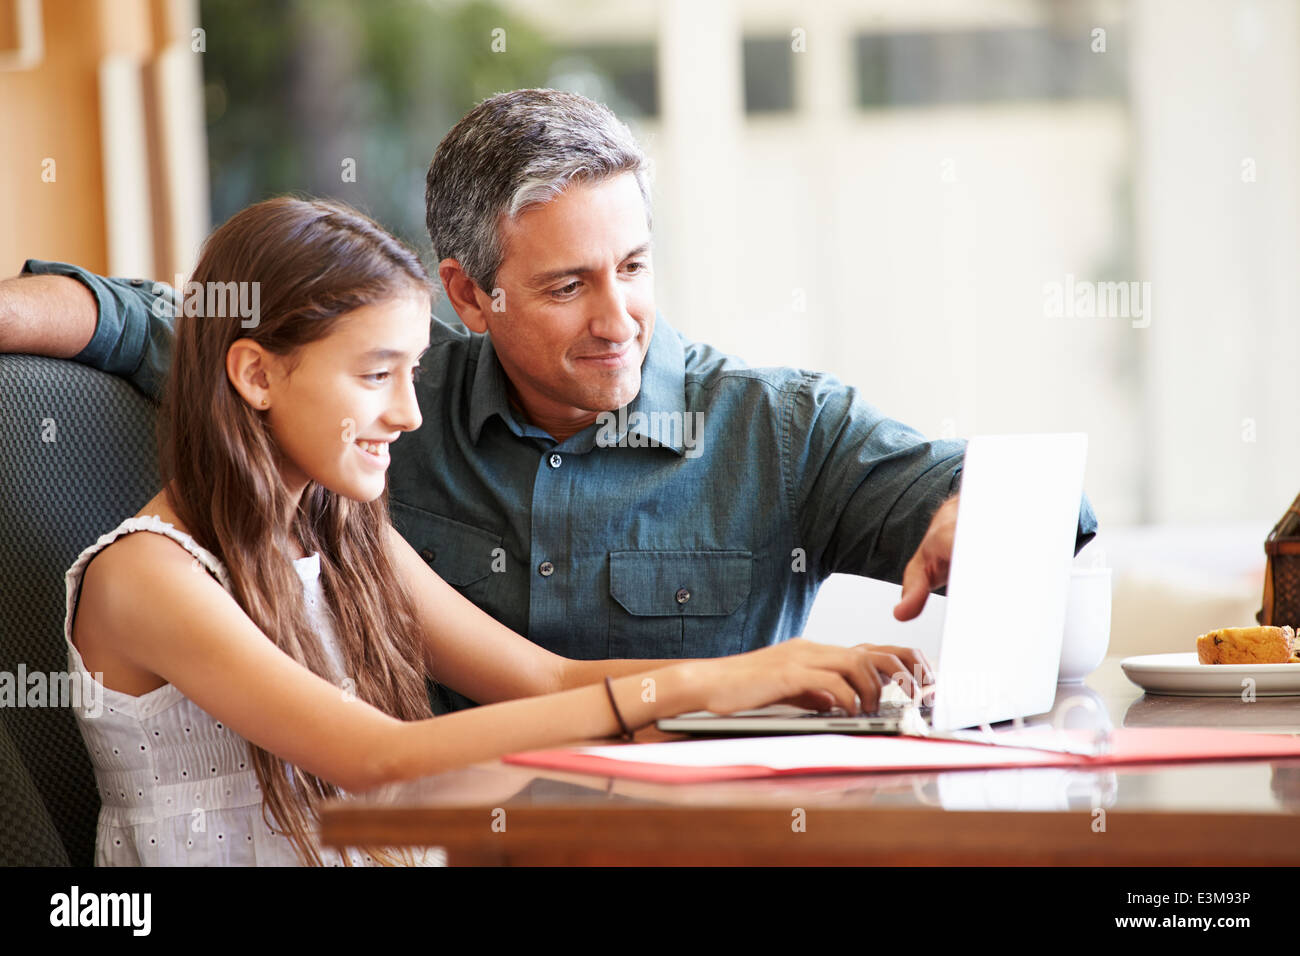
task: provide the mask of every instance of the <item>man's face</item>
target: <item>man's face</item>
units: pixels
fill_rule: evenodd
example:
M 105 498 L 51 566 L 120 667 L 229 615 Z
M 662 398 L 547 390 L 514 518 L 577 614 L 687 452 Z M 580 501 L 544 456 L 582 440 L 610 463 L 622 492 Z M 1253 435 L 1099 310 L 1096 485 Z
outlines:
M 571 184 L 559 197 L 523 212 L 513 222 L 502 219 L 503 262 L 496 278 L 501 311 L 487 311 L 487 325 L 496 352 L 522 406 L 533 422 L 544 427 L 588 423 L 600 412 L 623 407 L 639 393 L 642 363 L 653 333 L 655 313 L 648 224 L 643 200 L 633 174 L 625 173 L 599 182 Z

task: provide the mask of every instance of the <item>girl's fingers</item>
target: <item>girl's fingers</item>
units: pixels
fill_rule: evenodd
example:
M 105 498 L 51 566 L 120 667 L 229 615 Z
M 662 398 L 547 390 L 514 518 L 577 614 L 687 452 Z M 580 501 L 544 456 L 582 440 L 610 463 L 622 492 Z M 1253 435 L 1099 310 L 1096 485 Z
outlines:
M 805 645 L 815 667 L 835 671 L 843 675 L 855 689 L 865 711 L 875 710 L 879 705 L 880 694 L 884 681 L 895 681 L 911 700 L 919 700 L 934 687 L 934 673 L 923 653 L 912 648 L 864 644 L 851 648 L 806 641 Z
M 879 672 L 875 664 L 872 652 L 855 648 L 851 662 L 851 681 L 857 689 L 864 712 L 874 712 L 878 707 L 883 683 Z
M 874 645 L 866 644 L 861 646 L 866 647 L 877 653 L 894 654 L 903 665 L 904 669 L 923 686 L 935 684 L 935 672 L 927 657 L 918 649 L 907 647 L 887 645 Z
M 879 673 L 887 679 L 897 683 L 908 697 L 914 699 L 919 695 L 918 687 L 912 675 L 899 657 L 891 653 L 876 651 L 872 653 L 873 663 Z
M 817 712 L 829 711 L 837 705 L 835 698 L 828 690 L 809 690 L 779 702 L 781 703 Z
M 822 669 L 831 670 L 841 675 L 853 686 L 865 712 L 872 712 L 878 707 L 882 683 L 869 645 L 860 645 L 850 648 L 813 643 L 809 645 L 815 666 Z M 849 712 L 856 713 L 856 709 Z
M 923 652 L 914 648 L 895 646 L 875 646 L 875 650 L 894 654 L 900 659 L 909 673 L 923 685 L 933 684 L 935 680 L 933 668 Z
M 858 695 L 850 684 L 837 672 L 810 668 L 805 679 L 806 684 L 811 690 L 828 693 L 835 699 L 835 704 L 849 714 L 858 714 Z

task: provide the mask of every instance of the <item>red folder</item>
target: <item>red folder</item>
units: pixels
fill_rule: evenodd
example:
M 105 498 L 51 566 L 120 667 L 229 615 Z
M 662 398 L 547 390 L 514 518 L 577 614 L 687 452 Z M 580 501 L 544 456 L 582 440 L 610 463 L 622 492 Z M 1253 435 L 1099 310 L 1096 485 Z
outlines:
M 1013 747 L 901 736 L 858 736 L 857 738 L 837 735 L 806 737 L 747 738 L 736 750 L 752 758 L 742 763 L 721 761 L 713 766 L 686 766 L 675 763 L 670 751 L 662 748 L 688 748 L 719 741 L 682 741 L 669 744 L 634 745 L 620 747 L 630 758 L 638 748 L 654 748 L 648 753 L 661 755 L 659 761 L 616 759 L 588 751 L 608 748 L 579 748 L 524 752 L 503 757 L 505 763 L 659 783 L 695 783 L 804 774 L 932 771 L 1021 767 L 1070 767 L 1084 769 L 1154 763 L 1300 758 L 1300 738 L 1288 735 L 1246 733 L 1215 728 L 1119 728 L 1110 732 L 1110 752 L 1094 756 Z M 798 741 L 819 740 L 826 745 L 828 736 L 838 736 L 829 749 L 834 751 L 833 761 L 815 761 L 791 766 L 789 756 Z M 780 747 L 784 757 L 770 765 L 753 754 Z M 1089 743 L 1092 731 L 1067 731 L 1069 739 Z M 998 736 L 1013 739 L 1014 732 L 1006 732 Z

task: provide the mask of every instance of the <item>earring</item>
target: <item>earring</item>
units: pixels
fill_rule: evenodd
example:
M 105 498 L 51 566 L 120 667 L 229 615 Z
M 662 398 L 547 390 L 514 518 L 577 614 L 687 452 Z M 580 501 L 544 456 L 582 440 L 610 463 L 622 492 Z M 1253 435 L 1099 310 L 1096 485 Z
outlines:
M 267 407 L 269 404 L 269 398 L 264 397 L 261 402 L 262 407 Z

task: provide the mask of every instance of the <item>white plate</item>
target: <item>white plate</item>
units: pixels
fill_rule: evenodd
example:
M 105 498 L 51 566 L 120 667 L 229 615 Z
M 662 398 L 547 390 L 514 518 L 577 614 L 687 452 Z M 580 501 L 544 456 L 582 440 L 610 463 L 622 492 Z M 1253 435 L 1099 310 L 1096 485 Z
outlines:
M 1245 688 L 1243 680 L 1249 677 L 1255 681 L 1254 694 L 1258 696 L 1300 696 L 1300 664 L 1254 664 L 1208 665 L 1199 663 L 1196 651 L 1130 657 L 1121 661 L 1121 667 L 1128 678 L 1149 693 L 1182 696 L 1240 696 Z

